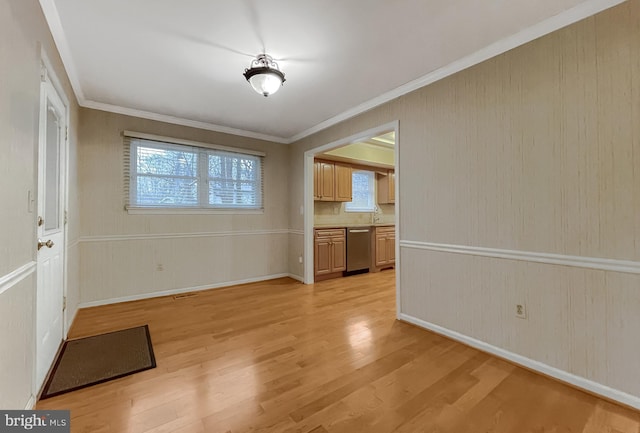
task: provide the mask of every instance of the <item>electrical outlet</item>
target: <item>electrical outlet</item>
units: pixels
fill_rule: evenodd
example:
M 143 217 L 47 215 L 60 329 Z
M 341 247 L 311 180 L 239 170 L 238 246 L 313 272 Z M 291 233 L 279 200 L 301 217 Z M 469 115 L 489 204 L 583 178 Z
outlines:
M 526 319 L 527 315 L 526 314 L 526 307 L 524 303 L 522 304 L 516 304 L 516 317 L 522 319 Z
M 303 262 L 303 257 L 301 254 L 298 259 L 299 263 L 302 264 Z

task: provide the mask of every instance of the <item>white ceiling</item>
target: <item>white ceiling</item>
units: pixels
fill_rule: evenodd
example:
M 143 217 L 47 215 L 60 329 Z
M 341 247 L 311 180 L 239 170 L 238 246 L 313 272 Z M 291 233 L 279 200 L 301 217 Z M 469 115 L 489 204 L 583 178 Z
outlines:
M 188 125 L 287 142 L 297 139 L 525 42 L 618 3 L 622 0 L 267 0 L 40 0 L 80 104 L 84 106 Z M 277 60 L 288 80 L 277 94 L 264 98 L 253 91 L 242 75 L 254 56 L 265 51 Z

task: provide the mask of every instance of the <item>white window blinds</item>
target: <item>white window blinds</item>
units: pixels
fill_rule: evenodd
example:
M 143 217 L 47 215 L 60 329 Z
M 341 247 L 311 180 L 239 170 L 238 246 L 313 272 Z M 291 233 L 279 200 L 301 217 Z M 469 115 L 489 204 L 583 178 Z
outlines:
M 124 143 L 125 169 L 125 207 L 131 208 L 263 209 L 263 157 L 259 155 L 173 143 L 125 135 Z

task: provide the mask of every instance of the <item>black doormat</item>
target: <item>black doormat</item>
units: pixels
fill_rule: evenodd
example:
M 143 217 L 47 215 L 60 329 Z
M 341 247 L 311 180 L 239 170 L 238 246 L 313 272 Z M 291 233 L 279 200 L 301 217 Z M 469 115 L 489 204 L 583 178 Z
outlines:
M 148 325 L 137 327 L 74 340 L 66 340 L 42 393 L 41 399 L 48 398 L 150 369 L 156 367 L 156 363 L 149 332 Z

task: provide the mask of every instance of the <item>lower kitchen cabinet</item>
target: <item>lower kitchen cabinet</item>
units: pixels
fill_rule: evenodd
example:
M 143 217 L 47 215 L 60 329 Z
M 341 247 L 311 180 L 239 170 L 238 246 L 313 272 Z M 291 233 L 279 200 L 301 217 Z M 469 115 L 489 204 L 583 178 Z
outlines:
M 316 281 L 320 279 L 325 279 L 342 276 L 342 272 L 346 270 L 346 236 L 345 229 L 316 229 L 314 232 L 314 273 Z
M 382 269 L 395 266 L 395 226 L 382 226 L 380 227 L 375 227 L 373 239 L 373 249 L 374 253 L 373 262 L 373 271 L 378 271 Z

